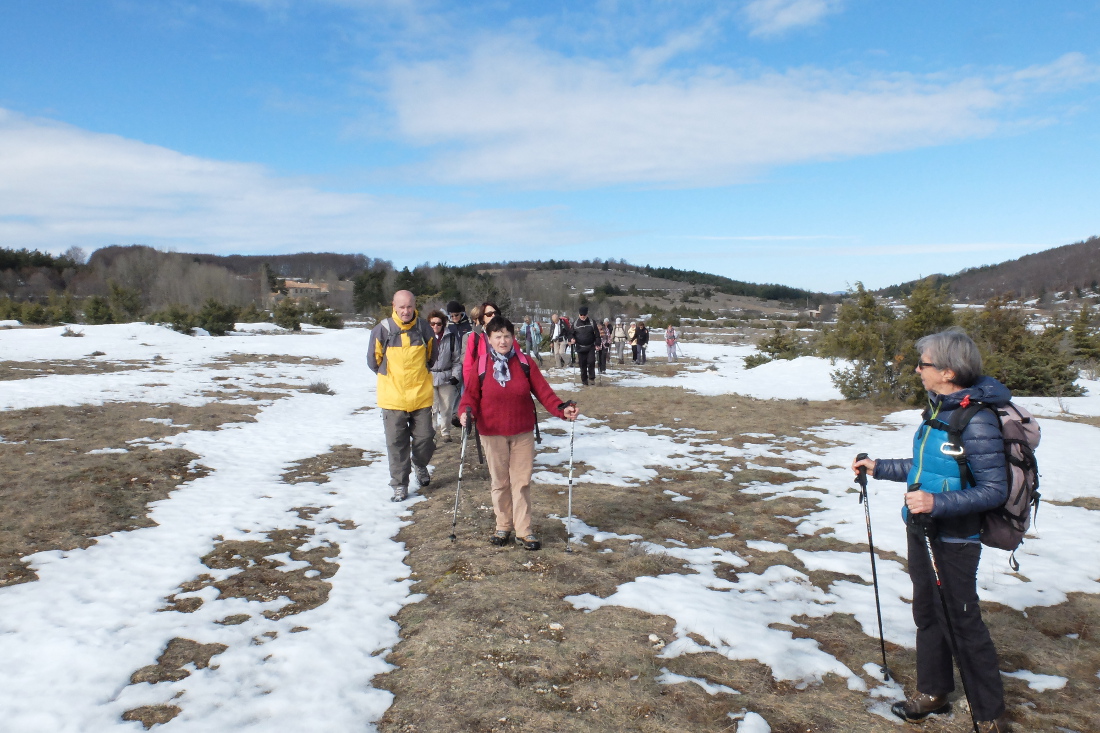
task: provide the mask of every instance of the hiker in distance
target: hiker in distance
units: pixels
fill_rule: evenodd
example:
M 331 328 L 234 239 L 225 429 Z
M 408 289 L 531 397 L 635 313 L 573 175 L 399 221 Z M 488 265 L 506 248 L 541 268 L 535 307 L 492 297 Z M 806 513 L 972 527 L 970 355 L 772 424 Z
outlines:
M 543 360 L 539 351 L 542 337 L 542 326 L 536 321 L 532 321 L 531 316 L 525 316 L 522 331 L 524 340 L 523 347 L 524 354 L 535 357 L 541 367 L 543 364 Z
M 491 494 L 496 524 L 489 542 L 500 547 L 508 544 L 513 538 L 527 550 L 538 550 L 542 546 L 531 526 L 530 487 L 534 455 L 534 433 L 537 417 L 532 392 L 550 413 L 566 420 L 575 420 L 579 414 L 575 403 L 562 401 L 549 385 L 536 364 L 514 348 L 515 329 L 511 321 L 498 316 L 485 325 L 490 349 L 483 353 L 475 368 L 466 373 L 464 393 L 459 406 L 459 420 L 466 427 L 469 408 L 482 438 L 491 479 Z
M 554 365 L 558 367 L 562 367 L 566 366 L 566 348 L 570 336 L 568 327 L 558 314 L 555 313 L 551 315 L 551 325 L 549 337 L 552 351 L 555 361 Z
M 604 318 L 603 323 L 599 325 L 599 341 L 597 347 L 597 370 L 599 374 L 605 374 L 612 341 L 612 328 L 609 318 Z
M 391 317 L 383 320 L 370 331 L 367 359 L 369 368 L 377 374 L 377 405 L 382 413 L 393 494 L 390 500 L 399 502 L 407 498 L 410 472 L 414 467 L 420 488 L 426 487 L 430 481 L 428 465 L 435 449 L 432 409 L 434 399 L 433 378 L 429 370 L 435 361 L 434 338 L 431 329 L 418 315 L 413 293 L 404 289 L 393 294 Z
M 587 386 L 596 379 L 595 370 L 595 363 L 596 351 L 600 343 L 600 336 L 596 325 L 588 316 L 588 306 L 580 306 L 578 313 L 578 318 L 573 327 L 570 341 L 576 348 L 582 382 L 582 386 Z
M 625 347 L 629 340 L 629 335 L 627 329 L 623 324 L 621 318 L 617 317 L 614 325 L 612 329 L 612 340 L 615 346 L 619 365 L 624 364 L 624 355 Z
M 669 323 L 665 330 L 665 340 L 668 363 L 676 362 L 676 352 L 678 337 L 676 330 L 673 324 Z
M 452 415 L 459 392 L 459 386 L 462 375 L 460 340 L 457 326 L 449 322 L 447 317 L 439 309 L 428 314 L 428 321 L 433 333 L 433 349 L 435 356 L 430 370 L 432 375 L 434 392 L 433 413 L 433 424 L 444 442 L 451 442 L 450 432 Z
M 891 708 L 902 719 L 912 722 L 949 709 L 948 695 L 954 690 L 953 658 L 959 669 L 976 728 L 980 733 L 1002 733 L 1008 730 L 997 653 L 978 606 L 976 574 L 981 552 L 981 513 L 1002 506 L 1008 494 L 1003 438 L 997 415 L 990 410 L 979 410 L 962 432 L 962 447 L 972 480 L 961 479 L 961 465 L 952 454 L 958 450 L 948 439 L 947 426 L 954 411 L 978 401 L 999 407 L 1009 404 L 1011 393 L 1001 382 L 982 374 L 982 360 L 975 344 L 962 330 L 949 330 L 919 339 L 915 345 L 920 357 L 916 368 L 929 397 L 924 421 L 915 434 L 913 459 L 857 459 L 852 466 L 856 473 L 862 465 L 876 479 L 908 482 L 903 513 L 908 528 L 908 567 L 913 586 L 912 612 L 917 629 L 916 643 L 917 669 L 916 693 Z
M 634 339 L 637 346 L 637 353 L 636 362 L 640 365 L 646 364 L 647 358 L 646 352 L 649 340 L 649 332 L 647 327 L 644 322 L 639 320 L 636 324 L 634 334 Z

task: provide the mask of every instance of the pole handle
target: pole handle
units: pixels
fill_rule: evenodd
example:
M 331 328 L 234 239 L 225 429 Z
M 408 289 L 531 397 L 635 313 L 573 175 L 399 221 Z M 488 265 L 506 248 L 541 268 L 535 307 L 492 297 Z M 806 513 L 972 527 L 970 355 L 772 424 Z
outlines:
M 867 485 L 867 471 L 866 466 L 859 466 L 857 473 L 856 482 L 861 488 L 859 494 L 859 503 L 863 503 L 866 499 Z M 857 455 L 856 462 L 869 458 L 869 454 L 862 452 Z

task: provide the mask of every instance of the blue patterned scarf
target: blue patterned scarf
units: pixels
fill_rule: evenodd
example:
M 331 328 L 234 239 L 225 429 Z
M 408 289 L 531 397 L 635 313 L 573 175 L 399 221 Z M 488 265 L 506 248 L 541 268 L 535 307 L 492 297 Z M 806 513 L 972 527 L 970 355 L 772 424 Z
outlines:
M 494 349 L 490 348 L 489 353 L 493 359 L 493 377 L 503 388 L 511 378 L 508 362 L 516 353 L 514 347 L 506 354 L 500 354 Z

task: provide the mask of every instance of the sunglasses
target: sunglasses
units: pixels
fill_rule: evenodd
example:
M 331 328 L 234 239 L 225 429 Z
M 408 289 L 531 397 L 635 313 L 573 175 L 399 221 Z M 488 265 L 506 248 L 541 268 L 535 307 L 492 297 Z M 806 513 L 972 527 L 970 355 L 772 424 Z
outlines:
M 482 314 L 484 318 L 491 318 L 496 316 L 498 312 L 494 311 L 487 311 Z
M 430 321 L 430 325 L 434 327 L 443 327 L 443 323 L 442 322 L 437 320 Z
M 930 362 L 918 361 L 917 366 L 918 369 L 928 368 L 939 369 L 935 364 Z

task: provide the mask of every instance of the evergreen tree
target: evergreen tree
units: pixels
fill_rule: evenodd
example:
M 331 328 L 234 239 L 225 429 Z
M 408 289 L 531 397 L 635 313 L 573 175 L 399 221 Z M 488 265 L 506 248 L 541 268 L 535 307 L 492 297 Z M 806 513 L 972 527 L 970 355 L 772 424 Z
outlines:
M 946 286 L 934 287 L 932 279 L 925 279 L 915 284 L 906 300 L 907 312 L 899 323 L 901 343 L 899 352 L 895 360 L 900 388 L 898 396 L 914 404 L 921 404 L 925 399 L 925 391 L 915 368 L 919 357 L 914 344 L 925 336 L 941 332 L 955 325 L 955 315 L 951 303 L 950 293 Z
M 137 289 L 125 288 L 112 281 L 108 283 L 109 293 L 109 299 L 115 322 L 124 322 L 136 320 L 141 316 L 143 309 L 141 298 L 141 294 Z
M 236 309 L 230 305 L 224 304 L 213 298 L 209 298 L 204 303 L 196 318 L 196 324 L 214 336 L 223 336 L 228 332 L 234 330 L 236 319 Z
M 273 316 L 273 320 L 276 325 L 291 331 L 300 331 L 300 323 L 302 315 L 301 311 L 293 298 L 285 297 L 276 305 Z
M 1072 323 L 1071 330 L 1074 357 L 1079 360 L 1100 360 L 1100 335 L 1094 334 L 1092 327 L 1093 313 L 1088 303 L 1083 303 L 1078 315 Z
M 1074 384 L 1078 374 L 1071 364 L 1071 355 L 1062 348 L 1065 326 L 1049 326 L 1039 333 L 1034 333 L 1029 329 L 1023 309 L 1011 303 L 1007 296 L 997 296 L 988 301 L 981 313 L 969 314 L 962 321 L 981 351 L 985 373 L 999 380 L 1019 395 L 1044 396 L 1070 396 L 1082 394 L 1082 390 Z
M 85 322 L 92 325 L 109 324 L 115 322 L 109 301 L 101 296 L 91 296 L 84 302 L 84 318 Z
M 901 348 L 901 331 L 893 310 L 876 299 L 873 293 L 866 291 L 862 283 L 857 281 L 855 290 L 849 292 L 849 297 L 839 308 L 836 326 L 828 332 L 823 343 L 823 355 L 846 358 L 854 363 L 849 368 L 835 370 L 832 374 L 832 381 L 847 399 L 872 398 L 902 398 L 904 389 L 899 379 L 899 363 Z
M 367 313 L 373 311 L 386 302 L 384 290 L 386 272 L 378 270 L 368 270 L 361 273 L 354 278 L 353 293 L 353 304 L 356 312 Z

